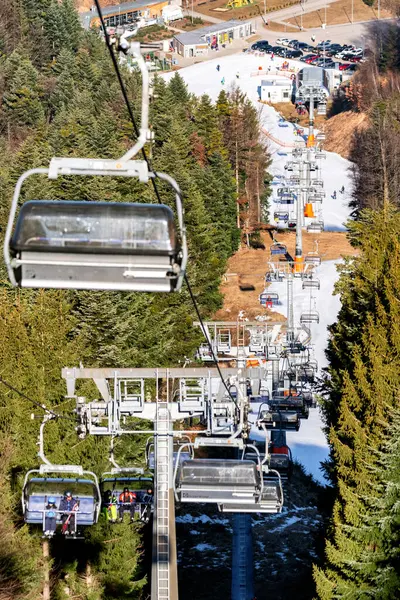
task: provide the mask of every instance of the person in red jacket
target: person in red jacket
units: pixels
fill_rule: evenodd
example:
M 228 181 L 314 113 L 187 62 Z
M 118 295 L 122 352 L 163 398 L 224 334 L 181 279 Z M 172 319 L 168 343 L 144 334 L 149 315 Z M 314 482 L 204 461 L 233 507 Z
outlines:
M 134 520 L 136 504 L 136 493 L 129 491 L 129 488 L 125 487 L 123 491 L 119 496 L 119 520 L 122 521 L 125 510 L 129 510 L 132 522 Z

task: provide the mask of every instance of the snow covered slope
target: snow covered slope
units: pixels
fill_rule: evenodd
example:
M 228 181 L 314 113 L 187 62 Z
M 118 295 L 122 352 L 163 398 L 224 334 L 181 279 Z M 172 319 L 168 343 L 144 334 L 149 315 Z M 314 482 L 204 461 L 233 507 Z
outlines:
M 282 64 L 283 59 L 277 58 L 271 61 L 269 56 L 258 57 L 245 53 L 238 54 L 200 63 L 180 70 L 179 73 L 188 85 L 189 91 L 197 95 L 207 94 L 215 101 L 221 90 L 237 85 L 258 108 L 262 127 L 273 137 L 286 144 L 292 144 L 297 138 L 294 134 L 294 125 L 288 122 L 286 128 L 279 125 L 280 117 L 273 107 L 258 103 L 258 89 L 263 79 L 282 78 L 282 73 L 275 69 Z M 315 354 L 320 369 L 327 365 L 325 354 L 328 334 L 327 327 L 335 321 L 340 307 L 340 299 L 332 295 L 334 284 L 337 278 L 335 261 L 322 262 L 316 273 L 322 283 L 319 291 L 314 290 L 310 299 L 310 290 L 302 290 L 301 280 L 294 280 L 294 301 L 296 322 L 298 322 L 302 311 L 317 310 L 320 316 L 320 323 L 310 325 Z M 323 203 L 322 213 L 326 230 L 345 231 L 344 224 L 350 216 L 348 202 L 352 184 L 350 171 L 351 163 L 335 153 L 327 153 L 327 159 L 322 161 L 321 171 L 326 197 Z M 320 470 L 320 462 L 328 457 L 328 446 L 321 428 L 322 423 L 317 409 L 310 411 L 309 420 L 302 420 L 300 432 L 288 432 L 287 436 L 294 458 L 303 464 L 307 472 L 311 473 L 319 482 L 326 483 Z M 290 148 L 276 143 L 267 137 L 272 159 L 270 171 L 274 175 L 283 175 L 285 162 L 290 158 L 281 153 L 290 153 Z M 270 289 L 279 293 L 282 305 L 273 309 L 287 315 L 287 288 L 285 283 L 274 284 Z M 298 61 L 289 61 L 290 66 L 298 70 L 306 65 Z M 332 197 L 333 192 L 339 190 L 342 186 L 346 187 L 344 194 L 337 193 L 336 201 Z M 251 419 L 254 420 L 258 411 L 258 405 L 253 405 Z M 251 436 L 260 439 L 261 433 L 254 429 Z M 174 73 L 164 74 L 166 81 L 172 77 Z M 259 66 L 265 75 L 259 75 Z

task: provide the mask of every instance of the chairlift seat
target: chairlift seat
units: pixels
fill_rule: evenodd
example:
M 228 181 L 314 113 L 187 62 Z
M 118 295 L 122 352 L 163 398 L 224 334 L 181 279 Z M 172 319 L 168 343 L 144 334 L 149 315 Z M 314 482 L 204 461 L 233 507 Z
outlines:
M 133 291 L 168 292 L 177 289 L 182 258 L 176 231 L 173 211 L 169 207 L 162 205 L 74 201 L 29 201 L 22 206 L 10 244 L 12 258 L 11 265 L 18 285 L 22 287 L 41 288 L 93 289 Z
M 300 317 L 300 323 L 319 323 L 319 313 L 316 311 L 311 311 L 306 313 L 302 313 Z
M 308 278 L 309 279 L 305 278 L 302 283 L 302 289 L 320 289 L 320 280 L 318 279 Z
M 279 412 L 267 409 L 260 411 L 260 415 L 257 421 L 257 425 L 259 429 L 263 429 L 263 425 L 267 429 L 274 429 L 276 428 L 288 430 L 294 430 L 298 431 L 300 427 L 300 419 L 297 411 L 281 411 Z
M 201 459 L 183 460 L 178 469 L 176 487 L 176 491 L 181 502 L 207 503 L 242 504 L 255 504 L 256 496 L 260 486 L 260 476 L 253 461 L 241 460 Z
M 285 244 L 277 243 L 275 243 L 271 245 L 270 249 L 271 255 L 286 255 L 287 251 L 287 248 Z
M 275 292 L 262 292 L 259 297 L 260 303 L 262 306 L 266 306 L 268 302 L 271 302 L 273 306 L 275 306 L 279 305 L 279 294 Z
M 282 511 L 283 503 L 283 494 L 280 479 L 276 478 L 272 479 L 264 479 L 262 493 L 257 502 L 248 505 L 244 505 L 240 503 L 228 503 L 220 504 L 218 507 L 221 512 L 230 513 L 253 513 L 276 514 Z
M 282 221 L 287 222 L 289 218 L 289 215 L 287 211 L 275 211 L 274 214 L 274 219 L 278 219 L 278 221 Z
M 305 256 L 305 263 L 307 264 L 311 264 L 316 266 L 320 266 L 321 262 L 321 257 L 318 255 L 311 255 L 309 254 Z
M 308 225 L 307 226 L 307 232 L 314 233 L 321 233 L 324 229 L 323 223 L 321 222 L 313 222 Z

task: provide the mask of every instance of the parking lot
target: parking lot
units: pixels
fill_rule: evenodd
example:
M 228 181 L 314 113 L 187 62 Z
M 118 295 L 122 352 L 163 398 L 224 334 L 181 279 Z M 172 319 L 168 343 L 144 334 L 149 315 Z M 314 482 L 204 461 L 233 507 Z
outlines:
M 350 44 L 331 43 L 330 39 L 321 42 L 314 46 L 296 39 L 282 38 L 277 38 L 276 45 L 272 45 L 266 40 L 260 40 L 251 45 L 249 50 L 289 59 L 297 59 L 310 65 L 327 68 L 337 68 L 344 71 L 355 71 L 358 62 L 365 60 L 364 55 L 364 49 Z

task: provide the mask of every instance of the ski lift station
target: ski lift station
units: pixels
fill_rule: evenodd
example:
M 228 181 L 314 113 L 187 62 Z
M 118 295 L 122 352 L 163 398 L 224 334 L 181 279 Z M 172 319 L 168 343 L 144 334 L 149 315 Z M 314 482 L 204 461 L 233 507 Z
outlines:
M 219 45 L 228 44 L 235 40 L 246 38 L 255 33 L 256 26 L 254 21 L 244 21 L 232 20 L 229 21 L 210 25 L 196 30 L 175 35 L 173 39 L 173 47 L 176 52 L 185 58 L 207 55 L 210 49 L 216 49 Z
M 259 90 L 260 100 L 263 102 L 271 103 L 286 102 L 290 102 L 292 94 L 292 81 L 285 79 L 280 80 L 278 79 L 274 79 L 270 80 L 262 80 Z

